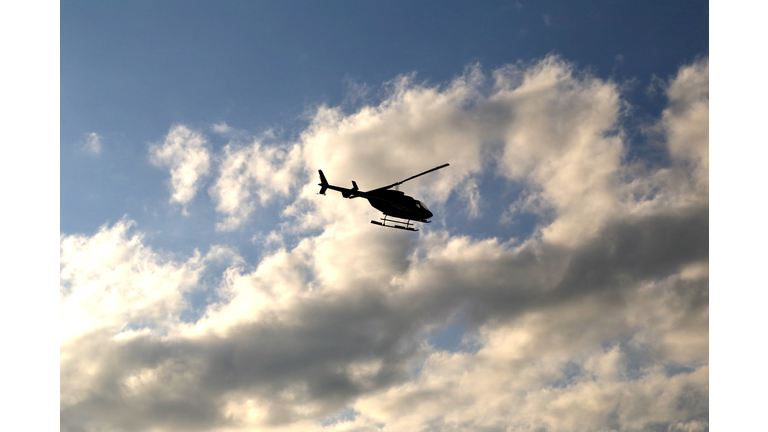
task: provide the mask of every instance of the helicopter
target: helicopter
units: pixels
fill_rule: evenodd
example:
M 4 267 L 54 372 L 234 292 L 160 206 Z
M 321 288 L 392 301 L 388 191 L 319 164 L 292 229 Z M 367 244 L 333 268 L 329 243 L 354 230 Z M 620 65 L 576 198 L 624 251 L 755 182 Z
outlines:
M 434 215 L 424 203 L 404 194 L 405 193 L 399 190 L 399 185 L 415 178 L 448 166 L 448 163 L 423 172 L 396 183 L 368 191 L 361 191 L 353 179 L 351 189 L 328 184 L 322 170 L 318 170 L 321 183 L 317 184 L 321 187 L 319 194 L 325 195 L 327 189 L 339 191 L 343 197 L 349 199 L 361 197 L 366 198 L 373 207 L 381 211 L 384 215 L 380 222 L 372 220 L 371 224 L 410 231 L 420 231 L 412 227 L 411 221 L 430 223 L 428 219 Z M 397 189 L 392 190 L 393 186 Z

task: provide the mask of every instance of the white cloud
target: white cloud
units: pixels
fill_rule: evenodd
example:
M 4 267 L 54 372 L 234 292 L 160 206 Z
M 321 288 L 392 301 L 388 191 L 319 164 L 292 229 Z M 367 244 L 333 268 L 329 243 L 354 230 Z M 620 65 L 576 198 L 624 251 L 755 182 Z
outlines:
M 534 193 L 528 200 L 539 200 L 552 206 L 556 213 L 556 219 L 542 231 L 547 240 L 567 244 L 574 244 L 594 234 L 601 224 L 615 213 L 617 178 L 624 152 L 621 136 L 611 133 L 616 129 L 621 106 L 618 89 L 615 84 L 587 76 L 577 77 L 570 65 L 555 57 L 549 57 L 538 64 L 526 69 L 516 66 L 501 69 L 495 72 L 496 92 L 488 101 L 503 113 L 499 127 L 505 141 L 500 170 L 508 178 L 525 182 Z
M 82 150 L 95 156 L 101 155 L 102 147 L 102 141 L 103 137 L 99 135 L 95 132 L 92 132 L 87 135 L 86 141 L 82 148 Z
M 175 125 L 170 130 L 162 144 L 153 145 L 150 149 L 150 161 L 157 166 L 170 168 L 171 176 L 171 203 L 178 203 L 182 205 L 184 214 L 186 214 L 186 206 L 194 197 L 201 184 L 202 177 L 208 175 L 210 167 L 210 154 L 208 140 L 204 135 L 183 125 Z
M 143 237 L 140 233 L 129 237 L 128 232 L 134 222 L 123 219 L 110 228 L 104 226 L 92 237 L 77 235 L 61 236 L 61 335 L 63 342 L 91 332 L 103 330 L 116 333 L 131 325 L 172 326 L 184 306 L 182 296 L 185 290 L 192 289 L 198 281 L 202 258 L 197 254 L 184 264 L 176 263 L 160 255 L 143 245 Z
M 216 210 L 225 215 L 225 220 L 217 224 L 217 230 L 229 231 L 240 227 L 255 209 L 257 204 L 263 205 L 276 196 L 286 196 L 296 183 L 300 149 L 296 146 L 289 148 L 263 145 L 257 140 L 247 147 L 231 143 L 224 148 L 219 169 L 219 176 L 209 192 L 216 203 Z
M 213 125 L 213 128 L 214 132 L 225 135 L 233 131 L 234 129 L 227 124 L 228 123 L 222 121 L 222 122 Z
M 670 107 L 664 110 L 661 126 L 665 132 L 670 153 L 676 161 L 693 165 L 692 173 L 696 187 L 700 193 L 708 193 L 709 164 L 709 62 L 707 57 L 682 68 L 668 86 L 667 91 Z
M 105 429 L 128 430 L 489 430 L 558 431 L 635 430 L 707 430 L 708 418 L 708 200 L 701 193 L 701 167 L 708 163 L 701 131 L 701 67 L 684 68 L 669 88 L 671 105 L 661 121 L 674 163 L 665 167 L 628 164 L 619 120 L 623 102 L 616 84 L 581 74 L 561 59 L 549 57 L 536 64 L 500 68 L 489 86 L 477 66 L 447 85 L 430 87 L 407 76 L 390 83 L 388 98 L 351 114 L 323 106 L 296 143 L 270 147 L 257 139 L 249 145 L 229 144 L 222 153 L 219 175 L 209 191 L 224 219 L 219 229 L 242 227 L 257 207 L 282 196 L 291 204 L 285 214 L 296 219 L 297 246 L 288 248 L 277 232 L 262 235 L 276 247 L 252 267 L 224 247 L 185 259 L 164 257 L 144 244 L 141 235 L 127 236 L 127 220 L 91 236 L 62 236 L 62 328 L 68 329 L 62 347 L 62 430 Z M 374 211 L 357 200 L 317 196 L 316 169 L 323 169 L 331 184 L 356 180 L 362 189 L 385 185 L 446 161 L 452 166 L 407 185 L 409 192 L 439 206 L 458 189 L 470 215 L 484 211 L 477 178 L 495 173 L 525 186 L 526 197 L 510 197 L 511 210 L 545 212 L 537 232 L 522 242 L 460 236 L 433 228 L 417 235 L 378 228 L 364 222 Z M 185 293 L 198 286 L 207 262 L 230 261 L 213 301 L 195 323 L 181 322 Z M 424 339 L 459 316 L 474 341 L 474 350 L 455 352 L 437 350 Z

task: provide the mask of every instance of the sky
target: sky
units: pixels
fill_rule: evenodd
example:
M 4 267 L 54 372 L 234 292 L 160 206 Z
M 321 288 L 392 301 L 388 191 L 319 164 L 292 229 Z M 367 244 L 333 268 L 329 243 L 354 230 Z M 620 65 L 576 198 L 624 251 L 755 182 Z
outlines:
M 708 431 L 710 425 L 709 218 L 709 8 L 706 2 L 561 1 L 408 2 L 119 2 L 65 1 L 59 7 L 59 423 L 61 431 Z M 347 200 L 334 191 L 319 196 L 317 170 L 322 169 L 331 184 L 370 190 L 448 162 L 450 166 L 404 184 L 400 190 L 424 202 L 435 215 L 415 233 L 371 225 L 381 214 L 363 199 Z

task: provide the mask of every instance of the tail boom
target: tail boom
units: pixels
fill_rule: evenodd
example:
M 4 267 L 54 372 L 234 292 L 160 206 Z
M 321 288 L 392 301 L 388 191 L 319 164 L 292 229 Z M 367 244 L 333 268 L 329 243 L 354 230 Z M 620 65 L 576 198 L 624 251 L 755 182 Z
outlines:
M 327 189 L 335 190 L 341 193 L 344 198 L 355 198 L 359 196 L 363 196 L 363 193 L 359 192 L 359 189 L 355 181 L 352 181 L 353 186 L 351 189 L 330 185 L 327 181 L 321 169 L 319 173 L 321 183 L 317 184 L 322 187 L 321 188 L 319 193 L 324 195 Z

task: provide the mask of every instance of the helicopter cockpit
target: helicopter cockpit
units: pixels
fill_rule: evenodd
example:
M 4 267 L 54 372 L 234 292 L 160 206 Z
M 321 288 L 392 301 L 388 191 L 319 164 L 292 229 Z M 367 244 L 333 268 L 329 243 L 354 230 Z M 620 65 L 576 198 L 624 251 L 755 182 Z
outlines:
M 425 210 L 429 211 L 429 210 L 426 205 L 422 202 L 418 200 L 415 200 L 417 207 L 419 207 Z

